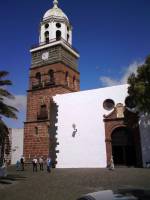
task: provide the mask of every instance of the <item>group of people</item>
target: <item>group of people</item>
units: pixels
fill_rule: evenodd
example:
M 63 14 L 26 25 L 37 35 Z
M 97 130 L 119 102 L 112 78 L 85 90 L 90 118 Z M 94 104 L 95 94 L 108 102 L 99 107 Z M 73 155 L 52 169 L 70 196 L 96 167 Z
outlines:
M 44 161 L 43 157 L 40 157 L 39 159 L 35 156 L 32 161 L 33 168 L 33 172 L 37 172 L 38 170 L 38 163 L 39 165 L 40 171 L 43 171 L 44 169 L 44 165 L 45 161 Z M 50 173 L 51 171 L 51 166 L 52 164 L 51 159 L 49 156 L 46 160 L 47 171 Z
M 42 171 L 44 170 L 44 164 L 46 163 L 47 168 L 47 172 L 51 173 L 49 172 L 51 172 L 52 161 L 50 157 L 48 157 L 45 161 L 44 158 L 42 156 L 38 158 L 35 156 L 32 161 L 32 166 L 33 172 L 37 172 L 38 170 L 38 165 L 41 172 Z M 17 160 L 16 164 L 16 168 L 17 172 L 19 170 L 24 171 L 24 168 L 25 160 L 23 156 L 19 159 L 21 160 Z
M 42 156 L 38 158 L 35 156 L 32 161 L 33 172 L 37 172 L 38 170 L 38 164 L 39 166 L 40 171 L 43 171 L 44 169 L 44 164 L 45 162 L 47 167 L 47 172 L 51 173 L 49 172 L 51 172 L 52 162 L 51 158 L 49 156 L 46 160 L 46 162 L 45 161 L 43 157 Z M 23 156 L 16 162 L 16 170 L 20 170 L 24 171 L 24 166 L 25 160 Z M 110 163 L 109 162 L 108 168 L 109 170 L 113 170 L 115 169 L 114 164 L 113 156 L 111 156 Z

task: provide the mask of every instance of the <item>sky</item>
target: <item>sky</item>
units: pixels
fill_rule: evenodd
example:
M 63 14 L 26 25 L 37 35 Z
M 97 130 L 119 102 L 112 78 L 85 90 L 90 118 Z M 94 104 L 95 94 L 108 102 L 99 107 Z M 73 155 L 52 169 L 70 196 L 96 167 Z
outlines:
M 77 0 L 73 1 L 67 0 L 59 0 L 59 6 L 67 15 L 73 26 L 73 46 L 79 51 L 80 55 L 79 66 L 81 86 L 81 90 L 86 90 L 126 83 L 127 78 L 129 74 L 136 71 L 137 66 L 142 64 L 145 60 L 146 56 L 150 54 L 150 0 Z M 5 120 L 9 127 L 21 128 L 25 120 L 26 102 L 26 91 L 28 88 L 28 80 L 31 57 L 29 52 L 31 45 L 38 43 L 39 31 L 40 22 L 45 12 L 52 7 L 52 0 L 1 0 L 0 9 L 0 70 L 6 70 L 11 74 L 7 77 L 13 82 L 13 85 L 7 89 L 14 94 L 16 98 L 15 101 L 7 101 L 7 103 L 17 107 L 20 111 L 18 115 L 18 120 Z

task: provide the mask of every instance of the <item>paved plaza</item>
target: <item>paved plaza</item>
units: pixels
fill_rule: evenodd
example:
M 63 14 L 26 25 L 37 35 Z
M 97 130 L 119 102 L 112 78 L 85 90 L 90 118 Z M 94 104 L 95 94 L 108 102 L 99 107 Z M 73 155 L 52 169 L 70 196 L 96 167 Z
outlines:
M 84 194 L 101 190 L 110 189 L 114 191 L 118 191 L 118 189 L 145 189 L 150 190 L 150 169 L 121 168 L 118 168 L 113 171 L 110 171 L 106 169 L 53 169 L 51 173 L 49 174 L 45 171 L 40 172 L 40 171 L 32 173 L 32 168 L 28 166 L 24 172 L 20 171 L 15 171 L 15 167 L 10 167 L 8 177 L 5 179 L 0 179 L 0 199 L 5 200 L 75 200 Z

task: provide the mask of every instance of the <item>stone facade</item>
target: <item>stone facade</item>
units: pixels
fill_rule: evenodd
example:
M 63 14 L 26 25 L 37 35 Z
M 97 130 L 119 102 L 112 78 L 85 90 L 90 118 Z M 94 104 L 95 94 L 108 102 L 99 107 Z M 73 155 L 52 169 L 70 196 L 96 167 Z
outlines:
M 139 120 L 137 114 L 134 113 L 124 108 L 126 107 L 122 106 L 122 111 L 120 112 L 121 108 L 120 103 L 118 107 L 116 106 L 114 110 L 108 115 L 106 117 L 104 114 L 105 132 L 106 151 L 107 155 L 107 165 L 111 164 L 110 163 L 111 157 L 113 155 L 112 146 L 112 135 L 114 131 L 118 128 L 122 128 L 130 130 L 130 140 L 132 137 L 135 153 L 133 160 L 134 158 L 135 160 L 135 166 L 140 167 L 142 167 L 142 163 L 141 144 L 140 133 L 139 129 L 138 120 Z M 124 142 L 123 139 L 124 138 L 119 138 L 123 141 L 120 142 Z M 118 141 L 119 143 L 119 139 L 118 137 Z M 119 114 L 118 112 L 119 110 Z
M 52 150 L 53 142 L 55 138 L 51 136 L 51 130 L 50 132 L 51 122 L 50 116 L 51 108 L 51 103 L 52 97 L 58 94 L 62 94 L 71 92 L 75 92 L 80 90 L 80 76 L 79 72 L 66 65 L 62 62 L 56 63 L 34 67 L 31 66 L 30 70 L 29 87 L 27 98 L 27 115 L 25 124 L 24 129 L 24 155 L 26 160 L 30 160 L 35 156 L 42 156 L 46 157 L 50 154 L 54 154 L 55 149 Z M 52 81 L 49 72 L 50 70 L 53 71 L 53 79 Z M 40 73 L 40 80 L 36 78 L 37 73 Z
M 35 67 L 49 64 L 61 62 L 75 70 L 78 70 L 78 66 L 77 57 L 69 52 L 68 50 L 61 45 L 61 43 L 56 45 L 55 45 L 50 48 L 46 48 L 32 52 L 32 66 L 30 67 Z M 48 52 L 49 56 L 47 60 L 42 60 L 42 55 L 44 52 Z M 68 43 L 69 46 L 67 46 L 73 50 Z M 65 44 L 67 45 L 66 42 Z M 63 42 L 65 42 L 64 40 Z

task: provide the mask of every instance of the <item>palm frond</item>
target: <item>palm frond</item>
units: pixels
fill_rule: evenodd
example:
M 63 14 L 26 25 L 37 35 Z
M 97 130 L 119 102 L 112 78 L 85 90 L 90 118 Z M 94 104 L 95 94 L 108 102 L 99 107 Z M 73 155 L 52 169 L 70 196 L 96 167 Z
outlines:
M 6 79 L 5 81 L 4 78 L 9 74 L 8 72 L 3 70 L 4 71 L 0 71 L 0 116 L 4 116 L 8 118 L 12 118 L 17 119 L 16 111 L 17 112 L 19 111 L 15 108 L 6 104 L 4 101 L 5 101 L 5 98 L 8 98 L 13 99 L 14 98 L 12 94 L 7 91 L 3 86 L 8 85 L 12 85 L 12 82 L 11 81 Z
M 14 96 L 6 90 L 2 88 L 0 88 L 0 100 L 4 99 L 1 97 L 5 97 L 10 99 L 14 99 Z
M 0 80 L 0 86 L 11 85 L 12 85 L 12 82 L 9 80 Z
M 0 71 L 0 79 L 3 78 L 9 74 L 9 72 L 5 71 Z
M 0 137 L 4 137 L 3 138 L 7 136 L 9 133 L 9 131 L 8 127 L 7 127 L 2 119 L 0 119 Z
M 17 112 L 19 111 L 15 108 L 4 103 L 5 102 L 0 101 L 0 115 L 2 115 L 8 118 L 12 118 L 17 119 L 16 112 Z

